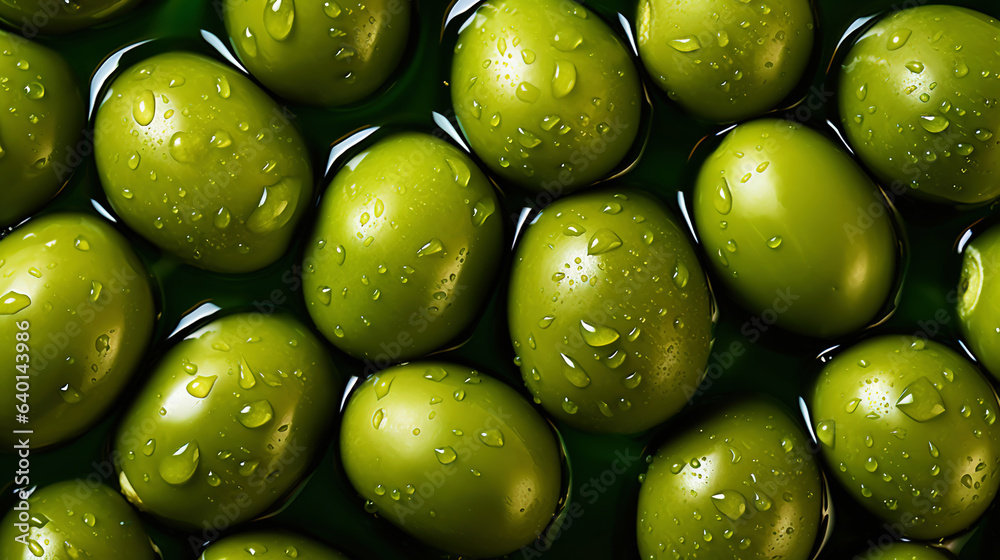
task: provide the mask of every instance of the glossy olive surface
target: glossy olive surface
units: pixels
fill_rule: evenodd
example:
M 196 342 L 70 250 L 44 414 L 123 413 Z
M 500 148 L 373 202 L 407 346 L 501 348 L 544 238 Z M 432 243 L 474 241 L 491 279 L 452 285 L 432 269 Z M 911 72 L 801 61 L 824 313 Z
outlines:
M 97 114 L 95 129 L 95 152 L 102 185 L 112 207 L 128 226 L 161 248 L 198 267 L 220 272 L 247 272 L 267 266 L 286 251 L 294 229 L 311 200 L 313 179 L 308 153 L 302 139 L 285 112 L 244 75 L 216 61 L 194 53 L 173 52 L 156 55 L 122 72 L 113 82 Z
M 37 0 L 4 0 L 0 5 L 0 20 L 16 28 L 27 37 L 39 34 L 62 34 L 115 20 L 139 4 L 144 0 L 61 0 L 57 1 Z
M 1000 427 L 996 426 L 998 402 L 992 387 L 974 365 L 956 352 L 938 343 L 908 336 L 883 336 L 863 341 L 837 354 L 822 370 L 812 394 L 812 419 L 828 468 L 859 503 L 886 522 L 898 525 L 905 536 L 923 540 L 950 536 L 972 525 L 995 497 L 1000 481 Z
M 745 399 L 725 404 L 673 436 L 657 450 L 642 483 L 638 504 L 637 536 L 641 558 L 771 559 L 804 560 L 809 558 L 819 531 L 822 511 L 822 488 L 819 468 L 809 448 L 810 442 L 796 422 L 782 409 L 770 401 L 761 399 Z
M 652 427 L 676 413 L 695 392 L 707 365 L 712 337 L 712 308 L 704 274 L 691 244 L 673 216 L 652 197 L 619 189 L 567 196 L 544 209 L 527 228 L 518 246 L 511 276 L 508 308 L 511 336 L 523 378 L 530 392 L 552 415 L 576 427 L 595 432 L 636 432 Z
M 951 557 L 944 552 L 932 547 L 920 544 L 908 542 L 895 542 L 886 547 L 873 547 L 868 550 L 857 557 L 863 560 L 875 560 L 876 558 L 880 560 L 949 560 Z
M 960 281 L 958 287 L 958 314 L 965 339 L 973 353 L 985 369 L 1000 380 L 1000 276 L 1000 227 L 995 226 L 973 239 L 971 243 L 965 247 Z
M 898 251 L 891 215 L 882 194 L 861 169 L 829 139 L 802 125 L 787 121 L 759 120 L 737 126 L 707 158 L 698 175 L 693 204 L 697 233 L 717 278 L 738 302 L 767 322 L 807 336 L 833 338 L 863 328 L 886 303 L 895 278 Z
M 303 288 L 309 312 L 323 334 L 344 352 L 384 366 L 393 362 L 425 355 L 452 340 L 475 319 L 488 294 L 502 251 L 503 225 L 493 187 L 467 155 L 443 140 L 423 133 L 401 133 L 383 139 L 353 158 L 339 171 L 324 195 L 316 227 L 304 256 Z
M 340 441 L 344 468 L 355 489 L 378 515 L 427 543 L 452 554 L 475 557 L 492 557 L 511 553 L 535 540 L 551 521 L 560 497 L 560 456 L 552 430 L 531 405 L 506 384 L 464 366 L 435 362 L 417 362 L 386 369 L 370 377 L 353 392 L 345 410 Z
M 115 440 L 115 459 L 123 494 L 137 507 L 171 524 L 190 529 L 211 529 L 225 519 L 227 528 L 256 517 L 274 505 L 301 481 L 327 434 L 332 411 L 336 406 L 339 382 L 322 345 L 302 324 L 286 315 L 235 314 L 213 321 L 180 341 L 163 357 L 120 425 Z
M 104 559 L 154 560 L 159 558 L 137 514 L 119 494 L 106 486 L 79 479 L 51 484 L 34 490 L 29 497 L 17 496 L 14 508 L 4 517 L 0 531 L 0 556 L 6 560 L 76 560 L 85 558 Z
M 247 533 L 228 537 L 215 542 L 206 549 L 198 560 L 281 560 L 295 559 L 302 560 L 346 560 L 346 557 L 311 539 L 288 532 L 267 531 Z
M 756 116 L 771 108 L 787 96 L 802 78 L 814 45 L 814 27 L 812 9 L 808 0 L 780 0 L 776 2 L 747 2 L 732 0 L 643 0 L 638 7 L 636 25 L 639 50 L 643 63 L 656 85 L 668 92 L 669 97 L 697 116 L 717 122 L 732 122 Z
M 0 186 L 5 202 L 0 208 L 0 226 L 13 225 L 39 208 L 59 192 L 81 160 L 81 156 L 72 152 L 81 138 L 85 113 L 79 90 L 69 67 L 59 54 L 39 44 L 0 29 L 0 144 Z M 0 2 L 0 13 L 9 5 Z
M 1000 109 L 996 106 L 1000 93 L 1000 56 L 995 55 L 1000 46 L 1000 22 L 982 13 L 956 6 L 929 5 L 889 13 L 859 37 L 843 62 L 838 99 L 841 121 L 850 144 L 868 167 L 887 185 L 922 198 L 945 203 L 972 204 L 985 202 L 1000 196 L 1000 183 L 995 179 L 1000 171 L 1000 137 L 994 137 L 1000 129 Z
M 365 100 L 387 80 L 400 61 L 407 43 L 411 12 L 410 0 L 403 0 L 292 2 L 285 0 L 252 0 L 244 2 L 225 2 L 223 9 L 227 33 L 241 60 L 252 74 L 271 90 L 284 98 L 311 105 L 341 105 Z
M 0 440 L 9 445 L 21 437 L 11 432 L 15 429 L 31 428 L 34 448 L 65 442 L 91 427 L 113 405 L 137 369 L 148 344 L 157 314 L 147 271 L 123 236 L 102 220 L 82 214 L 55 214 L 30 220 L 0 240 L 0 336 L 7 342 L 0 347 L 0 358 L 8 365 L 11 386 L 0 392 L 0 406 L 12 412 L 2 416 Z M 15 375 L 30 379 L 28 390 L 13 391 Z M 15 407 L 30 418 L 27 427 L 15 423 Z M 21 408 L 27 395 L 27 411 Z
M 459 36 L 451 69 L 451 98 L 460 126 L 474 151 L 494 173 L 527 189 L 559 195 L 582 188 L 607 175 L 629 151 L 638 133 L 642 91 L 637 70 L 624 44 L 599 17 L 575 2 L 563 0 L 501 0 L 482 3 Z

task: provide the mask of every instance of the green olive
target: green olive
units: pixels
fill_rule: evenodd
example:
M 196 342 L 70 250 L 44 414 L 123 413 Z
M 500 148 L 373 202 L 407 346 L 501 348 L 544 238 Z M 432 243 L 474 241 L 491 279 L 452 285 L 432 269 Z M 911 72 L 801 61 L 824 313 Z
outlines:
M 419 133 L 400 133 L 382 140 L 356 156 L 335 176 L 322 201 L 318 224 L 305 253 L 303 283 L 309 313 L 323 334 L 342 350 L 355 357 L 371 360 L 382 367 L 396 361 L 425 355 L 450 341 L 475 320 L 486 297 L 502 253 L 502 220 L 497 199 L 488 180 L 464 153 L 439 138 Z
M 125 14 L 144 0 L 3 0 L 0 4 L 0 19 L 17 28 L 26 36 L 33 36 L 39 34 L 62 34 L 108 22 Z
M 808 0 L 782 0 L 763 2 L 724 0 L 643 0 L 639 5 L 636 20 L 638 46 L 643 63 L 656 84 L 668 93 L 669 97 L 697 116 L 717 122 L 732 122 L 756 116 L 773 107 L 790 93 L 802 77 L 813 48 L 814 25 L 812 9 Z
M 346 557 L 311 539 L 287 532 L 268 531 L 250 533 L 227 537 L 214 543 L 204 551 L 198 560 L 287 560 L 291 559 L 306 560 L 346 560 Z
M 451 72 L 451 96 L 457 119 L 474 152 L 497 174 L 530 190 L 560 194 L 582 188 L 607 175 L 625 157 L 638 133 L 642 91 L 636 69 L 623 43 L 598 16 L 571 0 L 500 0 L 483 3 L 458 37 Z
M 874 546 L 864 553 L 855 558 L 862 560 L 950 560 L 951 556 L 932 547 L 915 543 L 905 542 L 895 542 L 885 546 Z
M 639 495 L 637 533 L 640 555 L 645 559 L 668 557 L 676 558 L 747 559 L 781 558 L 787 560 L 806 560 L 810 557 L 821 523 L 823 494 L 819 468 L 810 449 L 808 440 L 797 423 L 775 404 L 760 399 L 745 399 L 724 405 L 720 410 L 691 424 L 659 448 L 643 480 Z
M 74 150 L 83 129 L 85 112 L 82 99 L 69 67 L 60 55 L 38 44 L 0 30 L 0 108 L 0 174 L 5 202 L 0 209 L 0 226 L 12 225 L 31 214 L 56 195 L 69 178 L 73 168 L 80 163 L 79 156 Z M 0 2 L 0 14 L 11 7 L 6 3 Z
M 400 365 L 379 372 L 361 384 L 352 395 L 345 410 L 340 443 L 343 465 L 353 486 L 382 517 L 429 544 L 452 554 L 476 557 L 501 556 L 531 543 L 548 525 L 560 499 L 560 455 L 550 427 L 518 393 L 500 381 L 458 365 L 428 362 Z
M 898 249 L 891 216 L 881 192 L 847 154 L 821 134 L 789 121 L 760 120 L 735 127 L 703 164 L 695 186 L 693 206 L 698 236 L 717 276 L 738 302 L 768 323 L 810 336 L 834 338 L 864 327 L 885 304 L 894 282 Z
M 159 247 L 198 267 L 220 272 L 245 272 L 264 268 L 286 252 L 295 227 L 311 202 L 313 177 L 305 143 L 290 121 L 291 117 L 244 75 L 202 55 L 174 52 L 154 56 L 124 71 L 113 83 L 98 111 L 95 128 L 95 153 L 103 187 L 113 208 L 127 225 Z
M 133 505 L 169 523 L 192 530 L 234 526 L 268 510 L 298 484 L 324 446 L 331 411 L 336 409 L 339 389 L 334 369 L 318 339 L 297 321 L 287 316 L 250 313 L 226 316 L 206 325 L 175 345 L 158 364 L 117 431 L 114 455 L 123 493 Z
M 969 204 L 982 203 L 1000 196 L 1000 183 L 995 178 L 1000 172 L 1000 136 L 994 137 L 1000 116 L 996 101 L 1000 94 L 1000 59 L 996 55 L 1000 22 L 983 14 L 956 6 L 927 5 L 890 13 L 861 35 L 844 60 L 840 75 L 839 100 L 841 119 L 848 141 L 867 166 L 896 192 L 911 192 L 916 196 L 938 202 Z
M 287 99 L 313 105 L 342 105 L 366 99 L 384 83 L 398 64 L 406 46 L 410 23 L 410 0 L 343 0 L 319 2 L 280 0 L 225 1 L 223 11 L 227 32 L 242 62 L 268 88 Z
M 913 337 L 887 336 L 866 340 L 839 353 L 823 368 L 812 393 L 811 416 L 829 470 L 861 505 L 885 521 L 899 526 L 905 537 L 926 540 L 952 535 L 972 525 L 989 506 L 1000 485 L 1000 426 L 995 426 L 998 406 L 996 394 L 981 373 L 961 355 L 940 344 Z
M 970 348 L 985 369 L 1000 380 L 1000 278 L 996 277 L 1000 269 L 1000 226 L 995 226 L 973 240 L 964 250 L 962 273 L 958 288 L 958 313 L 961 327 Z
M 80 214 L 54 214 L 28 221 L 0 240 L 0 338 L 8 342 L 0 346 L 0 358 L 8 365 L 11 386 L 0 393 L 0 406 L 12 412 L 0 420 L 0 441 L 8 446 L 18 440 L 12 429 L 30 428 L 33 448 L 66 442 L 94 425 L 116 401 L 138 366 L 151 336 L 156 314 L 148 273 L 125 239 L 102 219 Z M 31 423 L 25 427 L 15 423 L 14 409 L 24 406 Z M 15 376 L 26 385 L 14 392 Z
M 699 384 L 708 361 L 712 336 L 712 309 L 707 284 L 693 248 L 674 218 L 655 200 L 646 195 L 606 191 L 571 196 L 551 204 L 528 226 L 518 247 L 511 278 L 508 308 L 511 336 L 526 387 L 550 414 L 580 429 L 599 432 L 637 432 L 654 426 L 681 410 Z
M 15 506 L 4 518 L 0 533 L 0 556 L 6 560 L 73 560 L 85 558 L 105 559 L 118 558 L 133 560 L 157 560 L 159 557 L 136 513 L 120 495 L 102 484 L 93 485 L 82 479 L 51 484 L 30 492 L 22 490 L 15 493 Z

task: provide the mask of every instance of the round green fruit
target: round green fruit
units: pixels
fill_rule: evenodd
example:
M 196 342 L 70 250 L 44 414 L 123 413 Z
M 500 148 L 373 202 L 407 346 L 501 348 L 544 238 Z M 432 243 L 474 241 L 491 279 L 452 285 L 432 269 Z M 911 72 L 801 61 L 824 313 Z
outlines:
M 908 542 L 895 542 L 886 547 L 879 546 L 871 548 L 863 554 L 857 557 L 861 559 L 882 560 L 950 560 L 951 556 L 935 548 L 929 546 Z
M 476 557 L 502 556 L 533 542 L 551 521 L 560 497 L 560 455 L 551 428 L 519 394 L 501 382 L 459 365 L 429 362 L 400 365 L 379 372 L 358 386 L 345 409 L 340 443 L 343 465 L 354 488 L 386 519 L 425 542 L 451 554 Z
M 154 56 L 124 71 L 114 81 L 97 113 L 95 129 L 95 152 L 100 177 L 111 206 L 129 227 L 166 251 L 195 266 L 214 271 L 234 273 L 257 270 L 273 262 L 286 252 L 296 225 L 311 203 L 313 177 L 305 143 L 290 121 L 291 117 L 244 75 L 216 61 L 193 53 L 174 52 Z
M 1000 485 L 1000 426 L 995 425 L 999 403 L 993 389 L 980 372 L 965 358 L 941 344 L 913 337 L 887 336 L 866 340 L 839 353 L 822 370 L 812 394 L 811 417 L 830 471 L 860 504 L 884 521 L 899 526 L 906 537 L 925 540 L 950 536 L 972 525 L 992 502 Z
M 864 327 L 886 303 L 895 278 L 898 248 L 891 215 L 881 192 L 847 154 L 821 134 L 788 121 L 760 120 L 735 127 L 703 164 L 694 191 L 694 215 L 699 238 L 718 279 L 739 303 L 768 322 L 804 335 L 833 339 Z
M 31 214 L 56 195 L 67 181 L 77 160 L 71 159 L 71 152 L 81 137 L 85 113 L 83 102 L 70 68 L 59 54 L 40 45 L 0 29 L 0 75 L 4 76 L 0 88 L 0 136 L 0 175 L 3 179 L 2 191 L 5 201 L 0 210 L 0 226 L 12 225 Z M 7 3 L 0 2 L 0 13 L 9 7 Z
M 751 3 L 733 0 L 644 0 L 639 5 L 636 21 L 638 48 L 643 62 L 654 82 L 687 110 L 702 118 L 718 122 L 732 122 L 756 116 L 773 107 L 788 95 L 802 78 L 813 48 L 814 28 L 812 8 L 808 0 L 783 0 Z
M 977 237 L 965 248 L 962 269 L 962 274 L 958 288 L 958 314 L 962 331 L 970 349 L 985 369 L 1000 380 L 1000 278 L 996 278 L 1000 270 L 1000 227 L 994 226 L 983 234 Z
M 0 336 L 9 343 L 0 348 L 0 358 L 9 364 L 11 388 L 0 393 L 0 406 L 13 412 L 0 422 L 0 440 L 9 447 L 21 437 L 11 430 L 31 428 L 31 444 L 36 448 L 68 441 L 93 425 L 112 407 L 136 370 L 151 337 L 156 313 L 149 275 L 123 236 L 99 218 L 78 214 L 55 214 L 30 220 L 0 240 Z M 17 396 L 23 392 L 30 393 L 29 425 L 15 424 L 14 409 L 24 404 Z M 24 376 L 31 389 L 14 391 L 15 376 Z
M 334 179 L 323 198 L 316 228 L 305 252 L 303 282 L 308 311 L 323 334 L 344 352 L 384 367 L 392 362 L 425 355 L 455 338 L 475 320 L 487 296 L 503 250 L 503 226 L 496 196 L 488 180 L 464 153 L 443 140 L 425 134 L 401 133 L 382 140 L 350 160 Z
M 104 485 L 93 486 L 81 479 L 56 483 L 36 489 L 27 497 L 27 491 L 15 493 L 15 506 L 4 519 L 0 534 L 0 556 L 6 560 L 72 560 L 84 558 L 127 558 L 131 560 L 157 560 L 161 557 L 154 551 L 154 546 L 135 512 L 121 496 Z
M 226 29 L 241 60 L 252 74 L 271 90 L 283 97 L 297 102 L 314 105 L 341 105 L 360 101 L 368 97 L 386 81 L 402 57 L 409 33 L 411 9 L 409 0 L 331 0 L 323 2 L 292 2 L 288 0 L 251 0 L 226 2 L 223 7 Z
M 808 439 L 795 421 L 776 405 L 764 400 L 746 399 L 727 404 L 670 439 L 658 449 L 643 480 L 639 495 L 637 534 L 640 556 L 647 560 L 668 554 L 675 558 L 752 559 L 779 558 L 790 560 L 807 560 L 810 556 L 821 525 L 823 494 L 819 469 L 810 450 Z
M 655 426 L 681 409 L 698 386 L 707 365 L 712 339 L 712 307 L 704 274 L 689 240 L 677 222 L 657 201 L 644 194 L 602 191 L 571 196 L 547 206 L 527 228 L 518 246 L 511 277 L 508 310 L 511 337 L 524 380 L 533 397 L 552 415 L 580 429 L 599 432 L 633 433 Z
M 564 0 L 501 0 L 482 4 L 459 35 L 452 64 L 451 79 L 452 102 L 459 124 L 474 151 L 497 175 L 531 190 L 560 194 L 583 188 L 608 174 L 625 157 L 638 133 L 642 91 L 637 71 L 623 43 L 599 17 L 575 2 Z
M 838 98 L 842 123 L 849 143 L 867 166 L 897 193 L 911 192 L 915 196 L 934 201 L 961 204 L 983 203 L 1000 196 L 1000 145 L 1000 111 L 995 100 L 1000 97 L 1000 58 L 995 54 L 999 47 L 1000 22 L 979 12 L 955 6 L 931 5 L 892 12 L 863 33 L 848 53 L 841 70 Z
M 0 19 L 17 28 L 26 36 L 41 34 L 62 34 L 108 22 L 125 14 L 144 0 L 61 0 L 57 2 L 48 0 L 4 0 L 0 5 Z
M 223 518 L 229 527 L 257 517 L 283 498 L 300 482 L 316 456 L 324 449 L 332 411 L 336 409 L 340 390 L 335 371 L 318 339 L 294 319 L 280 315 L 267 316 L 251 313 L 232 315 L 214 321 L 181 340 L 163 357 L 120 425 L 115 440 L 114 456 L 123 493 L 136 507 L 174 525 L 194 530 L 213 528 Z
M 248 533 L 227 537 L 210 545 L 200 556 L 198 560 L 287 560 L 291 559 L 306 560 L 346 560 L 346 557 L 311 539 L 287 532 L 268 531 Z

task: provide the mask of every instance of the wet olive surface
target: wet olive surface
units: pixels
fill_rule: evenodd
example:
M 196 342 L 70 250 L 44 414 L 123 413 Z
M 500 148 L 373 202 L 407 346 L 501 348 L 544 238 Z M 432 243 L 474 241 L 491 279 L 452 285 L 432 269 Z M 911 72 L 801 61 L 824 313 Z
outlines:
M 209 321 L 213 311 L 286 311 L 309 325 L 300 277 L 303 252 L 316 218 L 318 200 L 337 171 L 352 157 L 393 132 L 412 130 L 435 133 L 445 121 L 457 130 L 449 88 L 452 53 L 464 15 L 451 16 L 445 1 L 425 1 L 414 5 L 409 42 L 399 67 L 368 102 L 327 109 L 288 104 L 270 91 L 281 108 L 275 118 L 290 121 L 303 135 L 313 168 L 314 194 L 295 230 L 290 247 L 272 264 L 250 273 L 230 277 L 185 264 L 127 229 L 103 193 L 91 149 L 85 141 L 67 161 L 76 170 L 61 194 L 34 216 L 66 211 L 112 215 L 157 283 L 153 292 L 161 312 L 144 364 L 115 405 L 112 414 L 74 442 L 35 453 L 32 465 L 32 482 L 42 485 L 79 477 L 119 487 L 110 454 L 112 436 L 158 360 L 184 336 Z M 775 327 L 772 314 L 751 315 L 713 281 L 720 316 L 705 382 L 693 397 L 691 408 L 714 407 L 734 393 L 765 393 L 778 400 L 805 430 L 799 398 L 808 399 L 826 359 L 876 333 L 926 336 L 962 353 L 958 313 L 962 259 L 959 248 L 997 222 L 989 206 L 960 210 L 917 202 L 887 191 L 899 211 L 903 247 L 893 290 L 898 304 L 885 303 L 870 330 L 824 341 L 797 336 Z M 513 553 L 512 557 L 575 558 L 638 558 L 635 531 L 640 475 L 666 435 L 691 424 L 685 411 L 650 431 L 633 435 L 590 434 L 555 420 L 569 464 L 563 484 L 571 490 L 570 504 L 562 510 L 562 528 L 552 543 Z M 166 559 L 196 559 L 202 542 L 243 531 L 289 529 L 325 542 L 352 558 L 437 558 L 440 554 L 367 512 L 340 465 L 338 440 L 331 437 L 311 475 L 271 517 L 214 533 L 191 535 L 139 514 Z M 149 0 L 108 26 L 61 37 L 40 37 L 39 42 L 63 55 L 75 73 L 94 124 L 93 101 L 102 99 L 116 73 L 106 57 L 125 49 L 116 65 L 122 70 L 158 54 L 180 50 L 202 54 L 228 66 L 233 64 L 212 45 L 228 45 L 225 25 L 214 4 L 193 0 Z M 628 170 L 609 187 L 627 194 L 638 189 L 659 200 L 684 225 L 701 164 L 720 144 L 725 127 L 692 118 L 651 82 L 641 63 L 633 60 L 647 89 L 636 141 L 612 173 Z M 821 132 L 842 147 L 837 100 L 839 66 L 854 38 L 864 32 L 868 16 L 915 3 L 846 1 L 816 3 L 817 43 L 802 80 L 768 117 L 793 119 Z M 487 304 L 458 341 L 464 343 L 432 359 L 466 365 L 500 378 L 529 398 L 514 358 L 506 317 L 511 251 L 507 249 Z M 834 477 L 827 476 L 836 521 L 820 558 L 848 558 L 885 539 L 884 521 L 866 511 Z M 512 245 L 525 207 L 544 207 L 552 199 L 503 180 L 474 154 L 471 159 L 500 185 L 498 216 L 505 222 L 505 248 Z M 1000 528 L 1000 516 L 993 507 L 974 526 L 976 530 L 948 542 L 962 559 L 995 558 L 993 536 Z M 589 17 L 600 17 L 631 52 L 631 41 L 621 22 L 634 22 L 639 2 L 588 1 Z M 387 363 L 355 361 L 327 346 L 341 376 L 366 376 Z M 4 511 L 10 507 L 14 456 L 0 456 L 5 485 Z M 873 206 L 859 210 L 854 225 L 865 230 L 885 209 Z M 951 2 L 997 17 L 997 8 L 988 0 Z M 711 270 L 710 263 L 698 249 L 703 268 Z

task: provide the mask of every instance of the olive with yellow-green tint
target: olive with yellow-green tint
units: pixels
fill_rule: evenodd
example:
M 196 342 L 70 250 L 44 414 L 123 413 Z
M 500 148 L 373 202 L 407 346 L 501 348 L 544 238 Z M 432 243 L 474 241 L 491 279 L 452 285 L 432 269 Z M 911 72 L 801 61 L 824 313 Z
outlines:
M 133 400 L 114 437 L 114 457 L 122 492 L 135 507 L 173 525 L 192 530 L 215 526 L 221 517 L 232 527 L 261 515 L 287 496 L 299 484 L 325 446 L 342 385 L 320 341 L 303 325 L 289 316 L 247 313 L 225 316 L 205 325 L 174 345 L 154 367 L 142 392 Z
M 0 30 L 0 141 L 0 186 L 5 202 L 0 208 L 0 226 L 10 226 L 27 217 L 56 195 L 70 177 L 75 167 L 81 163 L 82 157 L 75 152 L 82 137 L 85 117 L 85 110 L 78 86 L 70 68 L 59 54 L 39 44 L 8 32 Z M 10 8 L 8 4 L 0 2 L 0 12 Z
M 941 344 L 910 336 L 887 335 L 865 340 L 834 355 L 821 372 L 811 393 L 811 420 L 829 470 L 857 502 L 885 522 L 892 524 L 908 539 L 931 540 L 955 534 L 973 525 L 993 501 L 1000 486 L 1000 425 L 995 425 L 999 405 L 992 386 L 974 365 L 957 352 Z
M 648 470 L 643 476 L 638 500 L 637 533 L 639 551 L 642 558 L 710 558 L 715 559 L 782 558 L 788 560 L 806 560 L 810 558 L 820 529 L 824 498 L 820 470 L 801 427 L 778 404 L 759 398 L 750 398 L 721 404 L 691 421 L 657 449 Z
M 16 493 L 14 507 L 4 518 L 0 530 L 0 556 L 6 560 L 75 560 L 85 558 L 127 558 L 131 560 L 158 560 L 160 556 L 151 542 L 137 514 L 119 494 L 103 484 L 81 478 L 39 487 L 32 492 L 22 491 Z
M 493 186 L 465 153 L 440 138 L 421 133 L 403 132 L 382 139 L 350 160 L 335 176 L 321 202 L 317 224 L 304 254 L 303 285 L 308 312 L 322 333 L 339 348 L 354 357 L 370 360 L 380 367 L 427 354 L 456 339 L 476 319 L 488 295 L 503 252 L 503 218 Z
M 637 40 L 641 59 L 655 84 L 667 92 L 668 96 L 696 116 L 718 122 L 732 122 L 756 116 L 770 109 L 791 93 L 802 78 L 814 46 L 814 19 L 809 0 L 770 0 L 766 2 L 747 2 L 732 0 L 644 0 L 639 4 L 636 18 Z
M 144 0 L 62 0 L 58 1 L 36 0 L 4 0 L 0 5 L 0 19 L 21 31 L 26 36 L 56 34 L 63 34 L 113 21 L 139 5 Z
M 188 263 L 212 271 L 234 273 L 258 270 L 285 254 L 295 228 L 311 202 L 313 180 L 308 151 L 287 110 L 282 109 L 245 75 L 206 56 L 184 52 L 167 52 L 145 60 L 123 71 L 113 82 L 97 112 L 95 131 L 95 154 L 101 182 L 112 208 L 129 227 L 164 250 Z
M 291 559 L 306 560 L 346 560 L 346 557 L 316 541 L 293 533 L 282 531 L 260 531 L 229 536 L 211 544 L 200 556 L 198 560 L 287 560 Z
M 960 281 L 958 287 L 959 298 L 957 308 L 960 324 L 965 340 L 972 352 L 987 371 L 1000 379 L 1000 277 L 1000 227 L 995 226 L 975 238 L 965 247 Z
M 595 13 L 571 0 L 501 0 L 482 4 L 459 35 L 452 63 L 450 86 L 453 107 L 462 130 L 473 150 L 494 173 L 527 189 L 559 195 L 583 188 L 608 175 L 625 157 L 639 132 L 642 92 L 638 72 L 622 40 Z
M 366 100 L 389 79 L 403 55 L 409 34 L 411 10 L 410 0 L 354 0 L 302 1 L 250 0 L 224 2 L 222 7 L 227 33 L 241 60 L 251 73 L 267 87 L 284 98 L 311 105 L 342 105 Z
M 996 101 L 1000 96 L 1000 57 L 996 56 L 1000 23 L 992 17 L 960 6 L 926 5 L 888 13 L 858 38 L 841 65 L 838 97 L 841 124 L 854 151 L 882 182 L 896 191 L 931 201 L 954 204 L 980 204 L 1000 197 L 1000 183 L 995 179 L 1000 172 L 1000 112 Z
M 702 247 L 721 286 L 749 311 L 768 322 L 803 335 L 833 339 L 867 326 L 887 303 L 895 282 L 898 247 L 892 214 L 882 193 L 855 162 L 830 139 L 800 124 L 782 120 L 758 120 L 736 126 L 702 164 L 694 190 L 693 203 L 695 223 Z
M 551 521 L 560 497 L 560 453 L 551 427 L 515 390 L 495 379 L 464 366 L 438 362 L 414 362 L 382 370 L 356 387 L 345 408 L 340 440 L 341 459 L 348 478 L 359 494 L 369 502 L 367 508 L 428 544 L 451 554 L 488 559 L 508 554 L 532 543 Z
M 617 190 L 605 190 L 564 197 L 544 209 L 526 229 L 518 245 L 511 275 L 508 308 L 510 335 L 524 381 L 536 400 L 552 415 L 580 429 L 597 432 L 633 433 L 647 429 L 677 413 L 696 391 L 707 366 L 712 338 L 713 314 L 709 291 L 695 251 L 676 218 L 650 195 Z
M 154 304 L 152 279 L 126 239 L 101 218 L 82 214 L 53 214 L 30 220 L 0 239 L 0 337 L 9 342 L 0 346 L 0 358 L 8 365 L 11 387 L 0 393 L 0 406 L 12 413 L 0 417 L 0 442 L 9 447 L 22 438 L 12 430 L 30 429 L 33 449 L 66 442 L 90 428 L 115 404 L 139 366 L 151 336 L 158 312 Z M 28 425 L 15 422 L 15 409 L 29 417 Z M 14 381 L 23 381 L 26 388 L 15 391 Z

